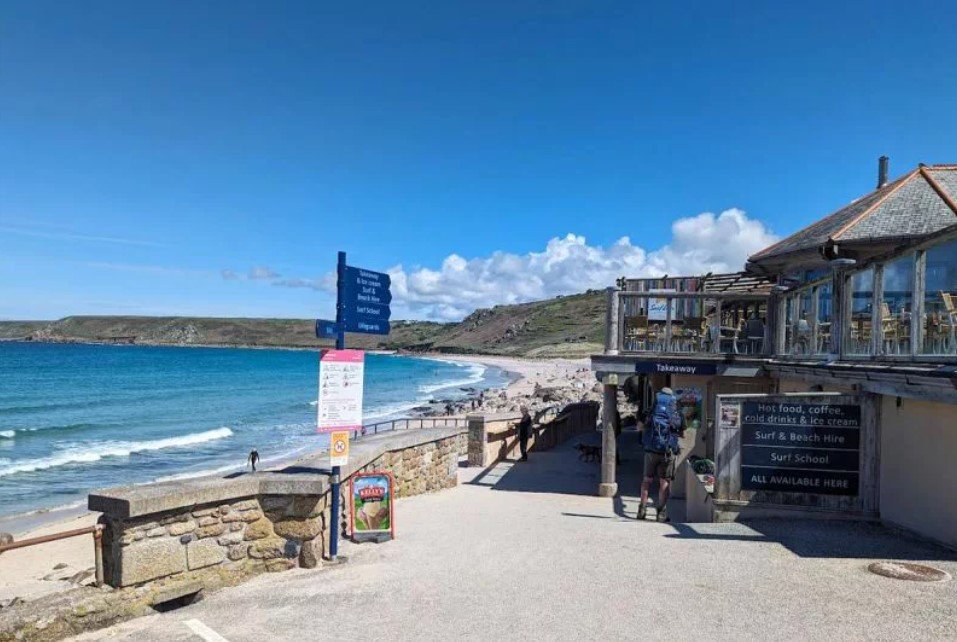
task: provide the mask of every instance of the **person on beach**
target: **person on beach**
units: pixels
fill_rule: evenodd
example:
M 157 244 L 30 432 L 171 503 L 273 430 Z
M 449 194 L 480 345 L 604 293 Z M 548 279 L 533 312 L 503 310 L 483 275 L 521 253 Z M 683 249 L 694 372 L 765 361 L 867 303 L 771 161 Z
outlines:
M 684 427 L 682 417 L 677 408 L 677 400 L 671 388 L 664 387 L 657 393 L 654 405 L 646 420 L 642 433 L 642 443 L 644 451 L 644 470 L 637 519 L 644 520 L 646 516 L 646 507 L 650 486 L 654 478 L 658 478 L 659 486 L 658 509 L 655 521 L 668 522 L 667 504 L 671 482 L 675 475 L 676 459 L 680 449 L 678 438 L 684 436 Z
M 528 461 L 527 452 L 528 441 L 531 435 L 532 421 L 527 406 L 522 405 L 520 409 L 522 416 L 517 426 L 518 432 L 521 456 L 521 461 Z
M 250 465 L 253 472 L 256 472 L 256 465 L 259 460 L 259 455 L 257 449 L 253 448 L 249 454 L 247 461 Z

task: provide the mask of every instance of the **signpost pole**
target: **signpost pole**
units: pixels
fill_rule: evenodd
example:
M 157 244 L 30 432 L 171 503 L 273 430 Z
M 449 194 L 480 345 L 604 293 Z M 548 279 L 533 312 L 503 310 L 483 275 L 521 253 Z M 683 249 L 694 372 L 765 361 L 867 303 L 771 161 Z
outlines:
M 331 482 L 332 504 L 331 508 L 332 520 L 330 535 L 330 546 L 329 555 L 331 561 L 337 561 L 339 533 L 341 527 L 340 514 L 341 510 L 340 503 L 341 497 L 340 484 L 341 466 L 332 466 Z M 337 276 L 336 334 L 336 350 L 345 350 L 345 333 L 343 319 L 343 310 L 345 303 L 343 299 L 344 279 L 344 274 L 346 266 L 346 252 L 338 251 Z

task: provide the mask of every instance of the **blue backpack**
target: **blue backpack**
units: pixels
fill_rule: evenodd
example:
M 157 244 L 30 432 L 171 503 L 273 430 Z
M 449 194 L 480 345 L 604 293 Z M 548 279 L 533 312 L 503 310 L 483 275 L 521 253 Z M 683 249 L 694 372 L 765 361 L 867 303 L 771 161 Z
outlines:
M 680 450 L 677 431 L 680 426 L 680 417 L 677 412 L 675 397 L 658 392 L 650 418 L 646 423 L 643 433 L 643 448 L 647 451 L 661 453 L 678 453 Z

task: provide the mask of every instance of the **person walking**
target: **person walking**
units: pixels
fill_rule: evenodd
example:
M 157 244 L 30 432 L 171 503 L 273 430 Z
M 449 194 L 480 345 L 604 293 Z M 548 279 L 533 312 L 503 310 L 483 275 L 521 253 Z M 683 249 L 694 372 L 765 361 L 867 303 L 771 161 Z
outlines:
M 655 477 L 659 480 L 659 488 L 656 522 L 669 522 L 667 507 L 671 482 L 675 476 L 676 459 L 680 450 L 678 438 L 684 436 L 684 428 L 682 418 L 677 409 L 677 400 L 671 388 L 664 387 L 657 393 L 654 405 L 646 419 L 642 434 L 642 443 L 644 451 L 644 469 L 638 513 L 638 520 L 646 519 L 646 507 L 650 486 Z
M 531 435 L 532 420 L 527 407 L 523 405 L 520 409 L 522 416 L 517 426 L 518 432 L 521 456 L 521 461 L 528 461 L 527 452 L 528 441 Z
M 259 455 L 257 450 L 254 447 L 249 454 L 247 461 L 250 465 L 253 472 L 256 472 L 256 465 L 259 460 Z

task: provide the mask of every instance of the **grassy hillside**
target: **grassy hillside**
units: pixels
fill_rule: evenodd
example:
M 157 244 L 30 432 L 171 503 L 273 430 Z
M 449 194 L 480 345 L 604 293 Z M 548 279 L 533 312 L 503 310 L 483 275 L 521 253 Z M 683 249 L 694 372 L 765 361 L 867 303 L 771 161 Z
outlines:
M 459 323 L 395 321 L 389 336 L 348 335 L 349 347 L 412 351 L 428 351 L 533 356 L 566 356 L 585 355 L 600 351 L 604 325 L 604 299 L 600 291 L 523 304 L 502 306 L 477 310 Z M 281 347 L 314 347 L 331 343 L 314 338 L 314 320 L 180 317 L 75 316 L 53 321 L 0 321 L 0 339 L 25 339 L 38 341 L 101 342 L 169 345 L 197 345 Z

